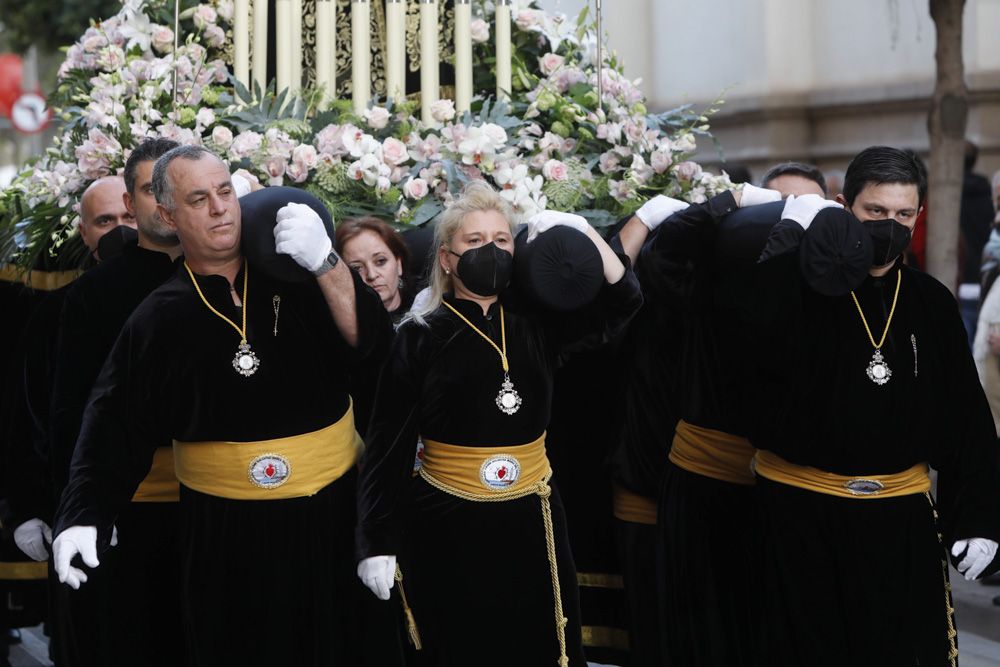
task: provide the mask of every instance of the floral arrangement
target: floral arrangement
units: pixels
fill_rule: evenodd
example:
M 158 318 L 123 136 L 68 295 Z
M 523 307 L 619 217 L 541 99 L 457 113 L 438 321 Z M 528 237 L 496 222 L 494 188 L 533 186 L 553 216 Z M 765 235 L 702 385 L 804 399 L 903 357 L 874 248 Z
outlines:
M 430 111 L 434 122 L 423 124 L 415 115 L 417 102 L 381 103 L 378 99 L 358 117 L 345 99 L 323 108 L 324 90 L 304 90 L 297 97 L 273 88 L 248 90 L 233 79 L 228 68 L 233 0 L 218 0 L 190 6 L 181 13 L 181 35 L 173 35 L 172 5 L 130 0 L 115 17 L 93 24 L 67 52 L 54 100 L 62 125 L 52 147 L 0 194 L 0 257 L 13 255 L 24 266 L 76 264 L 83 255 L 75 224 L 78 199 L 91 180 L 120 171 L 131 149 L 147 137 L 166 137 L 207 147 L 264 184 L 301 186 L 323 199 L 338 220 L 351 215 L 376 215 L 401 226 L 424 224 L 433 219 L 467 181 L 489 179 L 522 215 L 550 209 L 577 211 L 598 227 L 631 213 L 657 192 L 697 202 L 732 185 L 726 175 L 712 176 L 687 159 L 696 148 L 696 135 L 708 135 L 707 115 L 685 107 L 649 115 L 638 83 L 627 80 L 613 57 L 605 61 L 598 87 L 597 36 L 585 10 L 574 22 L 563 15 L 530 8 L 517 13 L 514 34 L 514 88 L 509 101 L 494 102 L 485 91 L 476 96 L 471 113 L 457 114 L 452 100 L 440 99 Z M 493 90 L 492 3 L 483 3 L 473 24 L 476 91 Z

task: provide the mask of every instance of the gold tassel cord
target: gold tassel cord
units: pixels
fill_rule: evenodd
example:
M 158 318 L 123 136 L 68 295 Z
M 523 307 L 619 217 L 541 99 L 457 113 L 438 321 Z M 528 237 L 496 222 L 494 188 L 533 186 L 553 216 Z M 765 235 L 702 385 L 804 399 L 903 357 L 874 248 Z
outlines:
M 422 642 L 413 612 L 408 603 L 403 584 L 403 576 L 400 567 L 397 562 L 394 578 L 398 585 L 401 601 L 406 619 L 408 634 L 411 642 L 417 651 L 422 650 Z

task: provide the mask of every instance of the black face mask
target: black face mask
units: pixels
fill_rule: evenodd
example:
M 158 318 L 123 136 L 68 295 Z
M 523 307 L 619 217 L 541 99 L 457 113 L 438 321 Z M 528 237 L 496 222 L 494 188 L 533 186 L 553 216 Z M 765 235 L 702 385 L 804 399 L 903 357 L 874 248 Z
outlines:
M 456 268 L 456 272 L 466 288 L 475 294 L 486 297 L 496 295 L 508 285 L 512 274 L 513 266 L 513 255 L 509 252 L 500 248 L 493 242 L 475 248 L 469 249 L 460 255 L 453 251 L 449 251 L 460 258 Z
M 862 225 L 866 228 L 873 242 L 873 266 L 884 266 L 894 261 L 898 256 L 902 254 L 910 243 L 912 233 L 909 228 L 893 219 L 863 220 Z

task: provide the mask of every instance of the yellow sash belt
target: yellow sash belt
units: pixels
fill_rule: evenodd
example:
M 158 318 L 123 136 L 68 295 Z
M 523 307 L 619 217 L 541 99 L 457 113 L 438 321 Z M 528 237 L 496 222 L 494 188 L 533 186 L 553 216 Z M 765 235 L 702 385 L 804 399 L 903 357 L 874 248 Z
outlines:
M 21 283 L 33 289 L 44 291 L 53 291 L 67 285 L 81 275 L 80 271 L 68 271 L 50 272 L 34 270 L 27 272 L 15 265 L 0 265 L 0 281 L 15 283 Z
M 500 502 L 537 494 L 540 500 L 553 593 L 556 631 L 560 654 L 557 665 L 568 667 L 565 632 L 568 621 L 563 612 L 550 502 L 551 488 L 548 483 L 552 473 L 545 451 L 545 433 L 535 441 L 525 445 L 505 447 L 464 447 L 423 439 L 424 453 L 420 476 L 431 485 L 444 492 L 473 502 Z
M 791 463 L 769 451 L 759 450 L 754 457 L 754 466 L 757 474 L 767 479 L 814 492 L 845 498 L 858 499 L 885 498 L 927 493 L 931 487 L 928 464 L 924 463 L 917 464 L 908 469 L 898 473 L 881 475 L 869 475 L 857 477 L 845 476 Z
M 174 442 L 174 454 L 177 477 L 184 486 L 209 495 L 238 500 L 275 500 L 311 496 L 342 476 L 353 467 L 364 444 L 354 428 L 353 410 L 350 406 L 344 416 L 332 425 L 311 433 L 257 442 Z
M 158 447 L 155 451 L 152 464 L 149 472 L 137 489 L 131 502 L 177 502 L 179 498 L 179 483 L 175 472 L 174 453 L 172 447 Z
M 682 469 L 704 476 L 736 484 L 753 485 L 755 481 L 751 468 L 754 449 L 746 438 L 711 429 L 696 426 L 681 420 L 677 425 L 671 450 L 668 456 L 669 460 Z
M 653 525 L 657 524 L 657 505 L 655 501 L 649 498 L 635 493 L 615 483 L 612 488 L 613 513 L 616 518 L 623 521 L 642 524 Z

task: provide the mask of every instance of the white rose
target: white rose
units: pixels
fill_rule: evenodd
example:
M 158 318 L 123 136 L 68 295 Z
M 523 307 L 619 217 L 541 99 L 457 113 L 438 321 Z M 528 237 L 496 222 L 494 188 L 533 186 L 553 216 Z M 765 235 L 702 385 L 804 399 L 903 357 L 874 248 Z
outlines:
M 657 174 L 662 174 L 670 167 L 672 160 L 672 154 L 669 148 L 660 148 L 652 153 L 650 157 L 650 164 Z
M 442 122 L 447 122 L 453 119 L 456 115 L 454 101 L 450 99 L 440 99 L 431 104 L 431 114 L 435 121 Z
M 363 115 L 369 126 L 375 129 L 383 129 L 388 125 L 390 118 L 390 113 L 386 108 L 380 107 L 374 107 L 365 110 Z
M 539 64 L 542 71 L 545 75 L 550 75 L 552 74 L 561 67 L 564 61 L 564 57 L 550 52 L 546 54 L 539 59 Z
M 382 158 L 385 163 L 391 166 L 397 166 L 408 160 L 409 156 L 406 145 L 401 141 L 395 138 L 389 137 L 382 143 Z
M 201 108 L 197 113 L 195 119 L 196 125 L 202 128 L 210 127 L 215 123 L 216 119 L 214 111 L 208 108 Z
M 488 41 L 490 37 L 489 25 L 486 21 L 480 18 L 472 20 L 470 27 L 471 29 L 471 36 L 473 43 L 484 43 Z
M 233 143 L 233 131 L 224 125 L 217 125 L 212 128 L 212 143 L 223 149 L 229 148 L 229 145 Z
M 216 6 L 219 17 L 228 22 L 232 22 L 234 15 L 234 4 L 233 0 L 219 0 Z
M 429 191 L 429 184 L 422 178 L 412 178 L 404 184 L 403 191 L 406 196 L 414 200 L 419 200 L 425 197 Z
M 202 4 L 195 9 L 193 16 L 193 21 L 196 27 L 201 30 L 205 29 L 209 25 L 215 23 L 218 17 L 216 11 L 210 5 Z
M 566 164 L 556 159 L 549 159 L 544 165 L 542 169 L 542 173 L 545 179 L 556 181 L 563 181 L 567 179 L 568 175 L 568 170 Z
M 316 166 L 318 159 L 318 152 L 311 144 L 301 144 L 294 149 L 292 153 L 292 163 L 303 168 L 307 171 Z
M 229 149 L 230 156 L 236 159 L 248 157 L 261 147 L 263 136 L 250 130 L 239 133 L 233 140 Z

